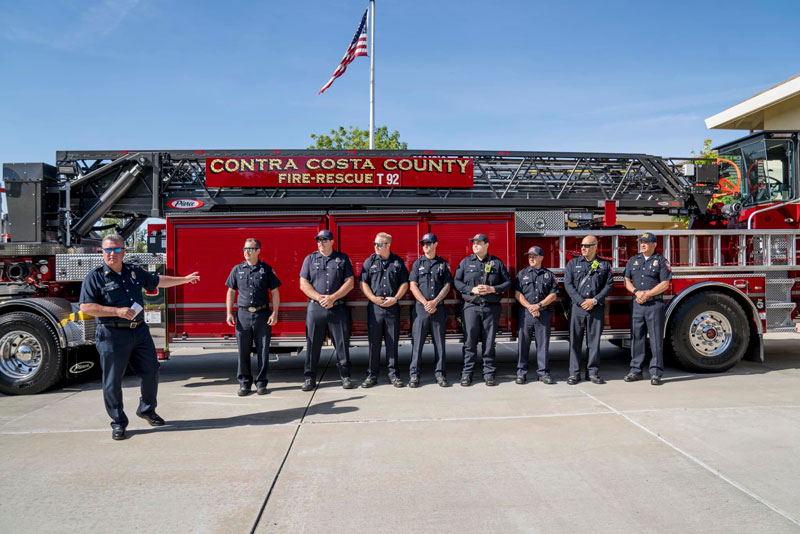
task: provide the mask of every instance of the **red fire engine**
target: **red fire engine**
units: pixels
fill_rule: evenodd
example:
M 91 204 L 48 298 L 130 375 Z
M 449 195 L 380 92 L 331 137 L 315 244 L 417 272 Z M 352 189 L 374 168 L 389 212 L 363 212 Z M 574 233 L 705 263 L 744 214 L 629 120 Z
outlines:
M 490 252 L 505 261 L 512 275 L 527 264 L 522 252 L 535 243 L 545 250 L 544 264 L 561 277 L 567 261 L 579 253 L 580 238 L 590 232 L 599 237 L 599 254 L 613 261 L 616 287 L 608 301 L 604 337 L 619 346 L 629 343 L 630 297 L 623 288 L 622 272 L 628 258 L 636 254 L 639 231 L 617 224 L 618 214 L 662 214 L 691 218 L 690 230 L 657 230 L 658 248 L 671 263 L 673 272 L 664 334 L 668 351 L 687 369 L 712 372 L 726 371 L 742 358 L 763 361 L 762 335 L 766 332 L 794 330 L 800 302 L 799 199 L 797 132 L 762 132 L 719 147 L 719 160 L 711 164 L 639 154 L 434 151 L 314 151 L 310 150 L 190 151 L 59 151 L 54 166 L 42 163 L 4 164 L 8 211 L 5 222 L 8 242 L 0 245 L 0 392 L 15 394 L 36 393 L 93 366 L 94 319 L 79 314 L 76 302 L 84 275 L 101 263 L 99 222 L 106 217 L 125 220 L 116 230 L 127 237 L 149 217 L 166 218 L 166 225 L 149 228 L 148 253 L 128 254 L 125 259 L 167 274 L 200 271 L 202 282 L 145 296 L 145 314 L 162 358 L 168 357 L 168 345 L 178 343 L 202 347 L 234 344 L 234 330 L 225 324 L 225 279 L 232 266 L 241 260 L 241 245 L 246 236 L 262 240 L 262 258 L 272 265 L 282 282 L 279 324 L 272 330 L 277 352 L 303 349 L 306 299 L 299 289 L 298 276 L 303 258 L 316 247 L 312 237 L 323 227 L 334 232 L 336 248 L 350 255 L 356 271 L 372 252 L 373 235 L 382 230 L 393 235 L 392 249 L 410 265 L 420 254 L 419 238 L 429 231 L 439 236 L 439 252 L 453 267 L 472 250 L 467 239 L 479 232 L 490 238 Z M 366 300 L 357 288 L 347 298 L 352 320 L 352 345 L 366 342 Z M 516 332 L 513 294 L 504 296 L 499 342 L 510 341 Z M 562 291 L 556 305 L 553 339 L 567 339 L 568 296 Z M 454 292 L 447 301 L 449 338 L 460 339 L 459 302 Z M 406 340 L 410 330 L 410 295 L 402 304 L 401 328 Z M 729 202 L 708 202 L 723 193 Z

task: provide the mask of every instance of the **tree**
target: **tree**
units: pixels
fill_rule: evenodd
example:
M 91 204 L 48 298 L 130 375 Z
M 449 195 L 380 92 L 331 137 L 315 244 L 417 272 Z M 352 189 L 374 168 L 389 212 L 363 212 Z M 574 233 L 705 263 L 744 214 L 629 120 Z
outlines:
M 337 129 L 331 130 L 330 135 L 320 134 L 311 134 L 311 138 L 316 142 L 307 148 L 328 150 L 335 149 L 351 149 L 362 150 L 369 149 L 369 131 L 358 128 L 350 125 L 346 130 L 342 125 Z M 389 134 L 387 126 L 381 126 L 375 130 L 375 148 L 382 150 L 407 150 L 407 143 L 400 141 L 400 133 L 396 130 Z
M 703 141 L 703 147 L 698 157 L 694 151 L 691 151 L 691 155 L 696 158 L 695 163 L 703 165 L 708 164 L 715 164 L 717 161 L 718 155 L 717 151 L 713 150 L 711 147 L 712 143 L 712 139 L 708 138 Z

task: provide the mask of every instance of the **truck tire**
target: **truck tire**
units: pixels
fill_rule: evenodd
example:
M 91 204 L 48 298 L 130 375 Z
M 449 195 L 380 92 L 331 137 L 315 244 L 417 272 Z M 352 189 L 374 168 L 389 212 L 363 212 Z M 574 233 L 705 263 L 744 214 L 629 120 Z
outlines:
M 742 359 L 750 342 L 750 331 L 746 315 L 734 298 L 718 292 L 702 292 L 690 297 L 678 307 L 668 335 L 673 355 L 684 369 L 689 371 L 710 372 L 723 372 L 729 369 Z
M 59 347 L 58 336 L 53 326 L 43 317 L 29 312 L 14 312 L 0 316 L 0 392 L 12 395 L 37 394 L 57 383 L 62 375 L 62 370 L 64 363 L 65 351 Z

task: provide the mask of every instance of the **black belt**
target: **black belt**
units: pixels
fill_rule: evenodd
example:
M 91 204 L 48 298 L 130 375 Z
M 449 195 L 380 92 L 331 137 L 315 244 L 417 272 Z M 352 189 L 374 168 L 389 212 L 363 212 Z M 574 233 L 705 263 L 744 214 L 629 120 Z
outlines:
M 345 299 L 339 299 L 334 302 L 334 306 L 343 304 L 345 303 Z M 312 299 L 309 298 L 309 301 L 315 303 L 319 304 L 320 303 L 316 300 Z
M 123 321 L 116 321 L 112 322 L 106 322 L 100 323 L 107 327 L 117 328 L 134 329 L 144 324 L 144 321 L 129 321 L 131 322 Z
M 237 308 L 241 311 L 245 311 L 253 313 L 269 307 L 269 304 L 264 304 L 266 305 L 244 307 L 240 306 Z

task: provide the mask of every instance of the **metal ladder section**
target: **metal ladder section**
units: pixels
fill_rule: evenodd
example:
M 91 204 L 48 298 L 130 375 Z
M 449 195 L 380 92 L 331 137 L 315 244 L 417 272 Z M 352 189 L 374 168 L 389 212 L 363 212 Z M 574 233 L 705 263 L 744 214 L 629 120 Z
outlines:
M 651 232 L 659 236 L 659 251 L 670 261 L 674 275 L 679 276 L 683 275 L 732 278 L 761 274 L 765 276 L 764 306 L 766 313 L 767 329 L 772 332 L 795 331 L 796 327 L 792 318 L 792 313 L 796 306 L 791 293 L 796 284 L 800 284 L 800 262 L 798 258 L 800 243 L 800 231 L 770 230 L 656 230 Z M 637 240 L 642 231 L 623 230 L 619 231 L 590 231 L 542 232 L 540 236 L 558 239 L 559 270 L 563 270 L 567 262 L 580 252 L 574 249 L 583 236 L 589 233 L 597 236 L 601 243 L 599 254 L 611 261 L 616 273 L 620 276 L 629 258 L 639 252 Z M 609 244 L 612 254 L 608 257 Z

